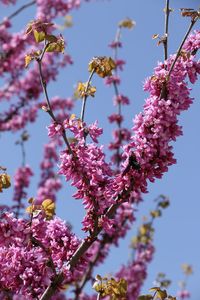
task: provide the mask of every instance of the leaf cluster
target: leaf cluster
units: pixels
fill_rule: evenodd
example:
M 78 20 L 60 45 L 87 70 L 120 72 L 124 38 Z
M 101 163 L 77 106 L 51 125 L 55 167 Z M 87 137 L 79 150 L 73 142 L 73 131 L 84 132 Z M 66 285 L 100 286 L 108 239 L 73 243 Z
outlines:
M 94 282 L 93 287 L 97 293 L 98 293 L 103 297 L 109 296 L 110 298 L 110 300 L 125 300 L 128 298 L 126 297 L 127 291 L 127 284 L 126 280 L 122 278 L 118 280 L 117 280 L 113 278 L 108 279 L 107 277 L 103 277 L 103 279 L 99 274 L 98 276 L 97 274 L 95 284 Z

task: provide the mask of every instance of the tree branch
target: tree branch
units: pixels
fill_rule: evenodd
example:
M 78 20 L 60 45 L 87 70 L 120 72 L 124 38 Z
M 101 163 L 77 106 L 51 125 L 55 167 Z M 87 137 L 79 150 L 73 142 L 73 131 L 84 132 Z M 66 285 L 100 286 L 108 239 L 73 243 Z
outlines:
M 5 18 L 9 20 L 10 20 L 16 16 L 25 9 L 35 4 L 36 2 L 36 0 L 34 0 L 30 2 L 24 5 L 23 5 L 13 13 L 7 17 Z M 0 26 L 4 24 L 4 22 L 3 20 L 0 24 Z
M 58 122 L 53 112 L 50 101 L 48 94 L 46 84 L 46 80 L 45 82 L 42 70 L 42 60 L 44 56 L 46 50 L 48 46 L 48 43 L 47 43 L 44 48 L 40 58 L 38 59 L 37 59 L 39 70 L 40 79 L 43 90 L 45 97 L 47 105 L 46 113 L 47 112 L 56 124 Z M 73 156 L 73 153 L 68 140 L 66 134 L 65 130 L 63 128 L 62 136 L 64 141 L 67 146 L 68 149 L 71 155 L 72 154 Z
M 83 99 L 81 112 L 81 116 L 80 118 L 83 123 L 84 119 L 84 116 L 85 112 L 86 102 L 88 97 L 87 92 L 92 78 L 95 72 L 95 69 L 93 69 L 92 72 L 91 72 L 87 82 L 86 87 L 84 93 L 85 91 L 85 95 Z
M 92 235 L 84 239 L 80 245 L 70 259 L 67 264 L 69 270 L 72 271 L 74 267 L 75 267 L 79 260 L 86 252 L 93 243 L 97 238 L 97 237 L 102 230 L 102 227 L 98 227 Z M 123 192 L 117 197 L 116 202 L 116 203 L 110 206 L 105 214 L 106 217 L 111 218 L 113 217 L 116 211 L 120 205 L 124 202 L 125 202 L 124 198 L 127 199 L 133 189 L 134 181 L 133 179 L 128 190 L 123 190 Z M 52 295 L 54 295 L 58 287 L 62 282 L 64 278 L 64 274 L 60 273 L 54 278 L 41 297 L 40 300 L 49 300 Z
M 179 48 L 178 49 L 176 56 L 170 68 L 168 75 L 168 81 L 169 79 L 171 74 L 177 61 L 179 57 L 184 44 L 192 29 L 198 19 L 198 17 L 197 17 L 193 19 L 191 19 L 191 21 L 190 25 L 181 43 Z
M 168 56 L 168 35 L 169 19 L 170 10 L 169 5 L 169 0 L 166 0 L 165 15 L 165 35 L 164 35 L 165 37 L 163 41 L 164 49 L 164 60 L 167 60 Z
M 187 31 L 177 51 L 177 52 L 176 56 L 173 62 L 170 67 L 166 80 L 167 81 L 163 84 L 160 95 L 160 99 L 166 99 L 167 97 L 167 83 L 169 80 L 172 72 L 179 57 L 184 44 L 192 29 L 198 19 L 198 17 L 196 17 L 191 19 L 191 22 Z

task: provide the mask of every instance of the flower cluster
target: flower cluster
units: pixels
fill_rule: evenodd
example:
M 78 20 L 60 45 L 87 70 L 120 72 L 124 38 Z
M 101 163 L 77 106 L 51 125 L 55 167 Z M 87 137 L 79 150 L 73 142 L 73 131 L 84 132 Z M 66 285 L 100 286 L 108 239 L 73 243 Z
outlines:
M 71 184 L 77 188 L 77 192 L 73 195 L 75 199 L 83 199 L 83 203 L 84 207 L 87 211 L 86 215 L 82 223 L 84 225 L 83 229 L 86 231 L 93 231 L 95 227 L 95 221 L 99 216 L 103 215 L 105 210 L 113 203 L 104 193 L 105 191 L 105 187 L 108 183 L 112 172 L 109 166 L 105 161 L 105 156 L 103 152 L 101 146 L 100 148 L 93 144 L 89 144 L 85 145 L 81 143 L 76 144 L 71 144 L 71 148 L 74 154 L 75 152 L 77 156 L 73 157 L 68 151 L 63 151 L 60 156 L 60 168 L 59 173 L 64 175 L 67 181 L 71 179 Z M 110 223 L 109 219 L 104 218 L 99 220 L 99 225 L 106 230 L 112 230 L 112 227 Z
M 178 60 L 174 69 L 167 83 L 167 94 L 166 99 L 160 97 L 162 89 L 167 77 L 169 69 L 175 57 L 176 56 L 172 56 L 164 63 L 159 63 L 155 70 L 154 75 L 146 80 L 144 87 L 145 90 L 150 92 L 150 97 L 145 102 L 144 111 L 136 116 L 134 120 L 133 135 L 131 138 L 131 142 L 124 147 L 124 158 L 126 158 L 124 165 L 125 169 L 130 163 L 130 156 L 134 155 L 136 160 L 140 167 L 137 171 L 133 166 L 126 175 L 127 179 L 131 176 L 133 176 L 134 180 L 135 191 L 147 192 L 147 180 L 153 181 L 157 178 L 161 178 L 163 173 L 167 171 L 169 166 L 176 163 L 172 149 L 171 142 L 176 140 L 176 138 L 182 134 L 181 128 L 178 124 L 178 117 L 182 110 L 187 110 L 192 102 L 192 100 L 189 95 L 190 90 L 187 85 L 186 78 L 187 74 L 193 84 L 200 72 L 200 67 L 199 63 L 195 61 L 193 56 L 189 56 L 187 59 L 181 56 Z
M 20 209 L 24 207 L 24 205 L 22 202 L 23 199 L 27 198 L 27 193 L 24 188 L 28 188 L 30 184 L 30 177 L 33 176 L 33 173 L 31 169 L 28 165 L 20 167 L 16 170 L 16 172 L 14 176 L 14 190 L 13 201 L 15 201 L 17 202 L 15 206 L 12 207 L 17 210 L 16 211 L 17 216 L 18 216 L 19 212 Z
M 113 50 L 115 59 L 115 65 L 116 67 L 113 75 L 105 79 L 105 84 L 109 85 L 113 85 L 115 91 L 114 104 L 117 108 L 117 113 L 114 113 L 108 117 L 110 123 L 116 122 L 117 128 L 113 132 L 113 137 L 114 141 L 109 144 L 109 149 L 116 152 L 111 156 L 111 162 L 117 166 L 116 172 L 120 171 L 119 170 L 119 166 L 122 160 L 121 152 L 123 144 L 128 142 L 130 139 L 130 132 L 127 128 L 122 128 L 123 117 L 122 112 L 123 105 L 129 105 L 129 98 L 125 96 L 119 92 L 119 85 L 121 81 L 117 71 L 123 71 L 123 68 L 126 62 L 123 60 L 118 58 L 118 50 L 122 47 L 121 36 L 121 32 L 122 28 L 131 28 L 133 24 L 133 21 L 129 19 L 125 19 L 119 23 L 117 31 L 115 40 L 109 45 Z
M 81 121 L 80 119 L 76 117 L 77 116 L 73 114 L 70 116 L 61 123 L 58 123 L 54 122 L 48 126 L 48 133 L 49 137 L 53 137 L 62 135 L 64 130 L 68 130 L 73 133 L 73 137 L 71 140 L 75 142 L 75 141 L 79 141 L 80 145 L 85 143 L 85 139 L 88 135 L 91 138 L 94 143 L 98 143 L 98 138 L 102 133 L 103 132 L 102 128 L 98 128 L 98 122 L 96 121 L 93 123 L 86 126 L 86 123 Z
M 36 200 L 28 199 L 31 204 L 26 211 L 30 214 L 30 219 L 18 219 L 20 210 L 23 206 L 22 199 L 28 197 L 25 188 L 29 187 L 32 170 L 27 165 L 18 169 L 14 178 L 14 194 L 13 199 L 18 204 L 12 208 L 16 209 L 16 215 L 1 211 L 0 234 L 0 299 L 10 296 L 14 299 L 39 299 L 50 283 L 58 293 L 52 299 L 65 299 L 64 294 L 58 290 L 68 284 L 73 284 L 76 290 L 80 289 L 79 280 L 84 279 L 86 270 L 91 280 L 92 267 L 97 265 L 105 259 L 112 244 L 118 245 L 119 239 L 125 236 L 131 224 L 135 220 L 134 209 L 141 200 L 141 192 L 147 192 L 147 183 L 161 177 L 175 161 L 171 142 L 183 133 L 178 123 L 178 117 L 181 112 L 188 109 L 192 101 L 186 77 L 194 84 L 200 71 L 200 62 L 196 60 L 195 55 L 200 46 L 200 34 L 197 30 L 187 40 L 172 70 L 173 63 L 177 56 L 173 55 L 163 63 L 159 63 L 152 76 L 145 81 L 144 90 L 150 93 L 145 103 L 143 111 L 135 117 L 132 132 L 122 126 L 123 120 L 122 107 L 129 104 L 129 98 L 119 92 L 120 77 L 118 72 L 124 69 L 125 61 L 118 58 L 116 54 L 122 45 L 120 38 L 121 29 L 135 27 L 135 22 L 129 19 L 121 21 L 118 25 L 118 34 L 110 46 L 115 52 L 114 59 L 104 56 L 94 57 L 89 64 L 90 77 L 87 83 L 80 82 L 77 88 L 79 97 L 84 98 L 81 119 L 68 113 L 74 104 L 71 98 L 64 99 L 57 97 L 50 99 L 46 89 L 49 82 L 56 79 L 60 68 L 72 63 L 70 56 L 66 55 L 59 59 L 58 52 L 64 52 L 64 40 L 62 36 L 56 37 L 51 34 L 54 29 L 51 19 L 64 15 L 74 8 L 79 7 L 81 0 L 35 0 L 37 20 L 30 23 L 25 35 L 21 33 L 10 33 L 11 23 L 7 18 L 0 26 L 1 56 L 0 74 L 6 77 L 6 85 L 0 88 L 0 101 L 10 102 L 9 109 L 0 114 L 0 131 L 16 131 L 35 121 L 40 107 L 54 119 L 48 127 L 48 136 L 52 139 L 44 147 L 44 158 L 41 164 L 41 177 L 38 188 Z M 116 298 L 134 300 L 138 297 L 141 286 L 147 274 L 147 265 L 151 261 L 154 251 L 152 243 L 152 223 L 140 226 L 140 233 L 134 243 L 135 255 L 134 259 L 122 267 L 113 279 L 107 280 L 99 277 L 95 288 L 101 297 L 111 296 L 114 300 Z M 103 131 L 98 125 L 97 121 L 88 125 L 84 121 L 84 105 L 88 96 L 94 96 L 96 88 L 91 85 L 91 79 L 94 73 L 105 79 L 105 84 L 113 86 L 115 91 L 114 104 L 118 110 L 109 117 L 110 123 L 115 123 L 117 128 L 113 132 L 114 141 L 109 145 L 109 149 L 115 152 L 111 159 L 111 163 L 106 162 L 103 146 L 96 145 Z M 81 199 L 86 212 L 82 222 L 84 231 L 89 234 L 82 242 L 71 232 L 71 228 L 55 216 L 55 207 L 56 193 L 61 187 L 60 174 L 76 188 L 74 199 Z M 10 179 L 8 175 L 0 174 L 0 191 L 10 186 Z M 76 299 L 97 299 L 81 293 L 81 288 Z M 43 89 L 45 91 L 46 103 L 37 101 Z M 43 51 L 35 47 L 35 43 L 46 42 Z M 57 156 L 58 147 L 63 146 L 62 137 L 67 147 Z M 151 212 L 152 219 L 160 215 L 160 208 Z M 62 283 L 58 285 L 54 284 L 58 275 L 63 277 Z M 181 299 L 187 298 L 187 291 L 182 289 Z M 0 0 L 4 4 L 15 3 L 15 0 Z M 77 252 L 80 256 L 72 265 L 71 261 Z M 31 68 L 24 71 L 24 56 L 26 68 L 33 60 Z M 54 168 L 60 159 L 58 175 Z M 30 53 L 26 53 L 27 46 L 31 46 Z M 92 246 L 89 250 L 87 246 L 94 241 Z M 73 137 L 68 139 L 68 133 Z
M 144 248 L 142 247 L 137 249 L 137 253 L 133 261 L 123 266 L 122 267 L 118 273 L 116 274 L 116 278 L 124 278 L 126 281 L 128 286 L 127 291 L 127 298 L 130 300 L 136 300 L 139 295 L 141 287 L 147 275 L 147 267 L 149 263 L 152 259 L 154 252 L 154 247 L 151 245 L 147 245 L 149 246 Z
M 196 30 L 195 32 L 194 30 L 194 34 L 193 32 L 186 41 L 183 48 L 184 48 L 184 50 L 189 52 L 193 54 L 196 54 L 197 51 L 200 47 L 200 31 Z
M 41 214 L 32 219 L 32 223 L 21 219 L 15 219 L 12 214 L 4 214 L 3 220 L 0 224 L 0 266 L 1 290 L 9 291 L 20 296 L 30 300 L 41 296 L 45 289 L 48 285 L 55 274 L 56 271 L 62 271 L 64 275 L 64 283 L 68 283 L 79 278 L 81 276 L 86 264 L 86 259 L 81 259 L 80 265 L 73 271 L 68 271 L 67 262 L 73 254 L 79 245 L 79 240 L 70 232 L 70 228 L 66 226 L 65 222 L 56 217 L 53 219 L 48 221 L 43 218 Z
M 72 97 L 66 99 L 58 97 L 51 98 L 51 107 L 56 115 L 56 119 L 61 123 L 57 124 L 54 122 L 48 126 L 48 134 L 51 139 L 48 143 L 44 145 L 44 154 L 43 159 L 40 165 L 41 171 L 41 179 L 39 183 L 36 200 L 37 203 L 41 204 L 44 199 L 48 198 L 56 202 L 56 194 L 62 186 L 61 181 L 59 177 L 56 173 L 55 166 L 59 159 L 57 152 L 59 148 L 63 145 L 62 141 L 60 137 L 63 133 L 64 128 L 62 124 L 63 120 L 69 116 L 69 111 L 73 108 L 74 104 Z M 45 108 L 45 103 L 42 103 L 42 107 Z
M 36 15 L 37 19 L 41 19 L 49 21 L 56 17 L 61 15 L 64 16 L 69 13 L 69 11 L 80 6 L 81 2 L 81 0 L 72 0 L 68 1 L 62 0 L 55 0 L 57 1 L 51 0 L 47 0 L 41 1 L 43 0 L 37 0 L 37 11 Z
M 22 32 L 16 33 L 10 33 L 9 30 L 12 26 L 10 20 L 5 20 L 0 26 L 1 54 L 1 58 L 0 75 L 7 75 L 6 84 L 0 87 L 0 101 L 10 101 L 10 105 L 8 110 L 1 113 L 0 116 L 0 131 L 6 131 L 11 130 L 16 131 L 25 127 L 30 122 L 34 122 L 38 116 L 37 112 L 40 107 L 37 102 L 42 90 L 39 77 L 38 66 L 33 63 L 33 67 L 28 70 L 24 73 L 24 57 L 26 56 L 26 60 L 27 65 L 32 59 L 31 55 L 27 56 L 26 51 L 27 46 L 31 47 L 30 53 L 40 53 L 36 47 L 35 42 L 30 35 L 27 35 Z M 55 80 L 60 68 L 73 63 L 68 53 L 61 58 L 57 55 L 52 55 L 51 53 L 47 53 L 44 58 L 43 63 L 43 72 L 46 84 L 48 84 L 51 80 Z M 40 29 L 44 27 L 46 23 L 39 21 L 33 21 L 29 27 L 29 31 L 33 31 L 41 34 Z M 45 50 L 52 51 L 58 51 L 58 47 L 62 52 L 62 38 L 58 38 L 56 42 L 52 42 L 49 46 L 50 48 Z M 12 103 L 13 98 L 16 100 Z
M 62 144 L 58 139 L 53 139 L 55 140 L 52 140 L 44 146 L 44 156 L 43 160 L 40 165 L 41 171 L 42 169 L 41 175 L 41 179 L 39 183 L 36 200 L 39 205 L 44 199 L 48 198 L 55 201 L 56 199 L 56 194 L 58 191 L 62 186 L 61 181 L 55 172 L 54 167 L 56 162 L 57 164 L 58 160 L 58 156 L 56 151 L 59 145 Z

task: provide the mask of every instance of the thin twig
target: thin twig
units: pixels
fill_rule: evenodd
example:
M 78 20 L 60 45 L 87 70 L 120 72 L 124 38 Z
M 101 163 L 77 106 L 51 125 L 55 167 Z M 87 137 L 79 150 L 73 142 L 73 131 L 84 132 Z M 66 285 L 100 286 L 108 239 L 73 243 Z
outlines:
M 191 21 L 190 25 L 181 43 L 179 48 L 178 49 L 176 56 L 170 68 L 168 75 L 168 81 L 169 79 L 171 74 L 177 61 L 179 57 L 184 44 L 192 29 L 198 19 L 198 17 L 197 17 L 193 19 L 191 19 Z
M 101 298 L 101 293 L 98 293 L 97 298 L 97 300 L 100 300 Z
M 22 157 L 22 165 L 24 168 L 26 160 L 26 156 L 24 143 L 25 142 L 21 141 L 21 145 Z
M 120 42 L 121 34 L 121 27 L 118 27 L 117 30 L 114 42 L 116 43 L 116 47 L 114 49 L 114 56 L 115 62 L 118 58 L 118 43 Z M 114 92 L 115 90 L 116 99 L 119 95 L 119 92 L 117 84 L 114 82 L 113 81 Z M 121 121 L 120 121 L 116 123 L 118 124 L 119 135 L 119 140 L 121 145 Z M 118 147 L 117 152 L 117 168 L 119 168 L 120 161 L 119 156 L 120 158 L 120 150 Z M 118 102 L 118 115 L 120 115 L 121 117 L 122 111 L 122 107 L 121 102 Z M 117 67 L 115 70 L 115 74 L 117 77 Z
M 29 7 L 35 4 L 36 2 L 36 0 L 34 0 L 30 2 L 24 5 L 23 5 L 13 13 L 7 17 L 5 18 L 9 20 L 10 20 L 20 13 L 20 12 Z M 0 26 L 4 24 L 4 22 L 3 20 L 0 24 Z
M 118 43 L 120 41 L 121 35 L 121 27 L 118 27 L 117 30 L 114 42 Z M 117 49 L 118 51 L 118 46 L 115 48 L 114 55 L 115 60 L 117 60 L 118 53 Z
M 170 9 L 169 8 L 169 0 L 166 0 L 166 5 L 164 10 L 165 12 L 165 23 L 164 36 L 163 40 L 164 52 L 164 60 L 167 60 L 168 58 L 168 36 L 169 20 Z M 162 87 L 160 98 L 162 98 L 166 99 L 167 97 L 168 92 L 167 89 L 167 85 L 165 81 Z M 164 66 L 165 70 L 167 69 L 167 65 Z
M 21 140 L 16 142 L 16 144 L 20 145 L 21 149 L 22 157 L 22 167 L 25 167 L 26 159 L 26 154 L 25 149 L 24 142 L 22 138 L 22 137 L 21 135 Z M 16 218 L 18 219 L 20 215 L 20 209 L 23 208 L 22 201 L 22 200 L 24 197 L 22 189 L 20 192 L 20 195 L 18 203 L 16 207 Z
M 198 17 L 191 19 L 191 22 L 187 31 L 177 51 L 176 57 L 171 65 L 167 76 L 166 81 L 163 85 L 161 90 L 160 99 L 166 99 L 167 97 L 167 83 L 169 80 L 172 72 L 179 57 L 184 44 L 192 29 L 198 19 Z
M 92 72 L 91 72 L 87 82 L 86 87 L 84 93 L 85 93 L 82 104 L 81 112 L 81 116 L 80 118 L 82 122 L 84 121 L 84 117 L 85 111 L 86 103 L 88 96 L 87 94 L 90 83 L 93 76 L 95 72 L 95 69 L 93 69 Z
M 168 36 L 169 20 L 170 9 L 169 6 L 169 0 L 166 0 L 165 15 L 165 32 L 163 44 L 164 46 L 164 59 L 167 60 L 168 56 Z
M 58 122 L 53 112 L 50 101 L 48 94 L 46 84 L 46 80 L 45 82 L 42 70 L 42 60 L 44 56 L 46 50 L 48 46 L 48 43 L 47 43 L 44 48 L 40 58 L 38 59 L 37 59 L 39 70 L 40 79 L 43 90 L 47 104 L 47 112 L 53 120 L 55 123 L 59 123 Z M 67 147 L 71 155 L 72 154 L 73 156 L 73 153 L 68 140 L 66 134 L 65 130 L 63 128 L 62 136 Z

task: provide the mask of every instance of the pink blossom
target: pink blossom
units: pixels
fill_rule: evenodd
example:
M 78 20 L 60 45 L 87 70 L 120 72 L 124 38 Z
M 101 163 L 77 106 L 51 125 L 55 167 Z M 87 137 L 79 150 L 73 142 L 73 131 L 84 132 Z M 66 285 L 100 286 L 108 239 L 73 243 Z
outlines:
M 15 201 L 17 202 L 16 206 L 13 206 L 13 208 L 16 208 L 16 213 L 18 217 L 19 211 L 20 209 L 24 207 L 21 200 L 27 197 L 27 193 L 24 188 L 28 188 L 30 184 L 30 177 L 33 176 L 33 173 L 30 167 L 27 165 L 28 166 L 21 167 L 17 169 L 15 174 L 14 177 L 14 190 L 13 201 Z
M 48 136 L 51 137 L 55 137 L 53 136 L 57 135 L 61 136 L 63 133 L 64 128 L 63 128 L 62 124 L 59 124 L 54 122 L 47 127 L 48 131 Z
M 123 121 L 123 116 L 119 114 L 113 113 L 113 114 L 108 117 L 108 118 L 110 122 L 111 123 L 115 122 L 119 124 Z
M 123 68 L 126 62 L 125 61 L 121 59 L 116 59 L 118 60 L 115 60 L 116 67 L 120 70 L 123 71 Z
M 127 296 L 129 300 L 133 300 L 137 299 L 140 293 L 143 283 L 146 278 L 147 274 L 147 267 L 152 258 L 154 251 L 154 247 L 150 244 L 144 248 L 140 247 L 136 250 L 136 253 L 134 258 L 132 262 L 131 262 L 126 265 L 124 265 L 116 275 L 116 278 L 121 279 L 119 278 L 123 278 L 127 281 L 128 287 L 127 292 Z
M 53 271 L 48 264 L 50 257 L 57 271 L 63 273 L 65 277 L 64 282 L 69 283 L 74 280 L 78 280 L 83 274 L 84 269 L 87 264 L 87 260 L 84 258 L 81 259 L 80 264 L 74 271 L 69 271 L 67 267 L 67 262 L 76 250 L 80 243 L 76 236 L 71 233 L 69 227 L 57 217 L 52 220 L 48 221 L 44 219 L 40 213 L 37 218 L 33 218 L 31 228 L 29 221 L 14 218 L 12 214 L 4 214 L 0 226 L 0 269 L 1 285 L 4 290 L 11 290 L 14 294 L 19 294 L 30 300 L 40 297 L 50 282 L 51 278 L 53 275 Z M 41 243 L 42 247 L 36 242 L 32 242 L 32 237 Z M 52 249 L 50 254 L 47 249 Z
M 62 186 L 61 181 L 56 173 L 57 171 L 58 170 L 54 170 L 55 163 L 59 162 L 58 161 L 58 156 L 57 151 L 58 147 L 62 145 L 61 139 L 57 139 L 53 138 L 49 143 L 44 146 L 44 156 L 42 161 L 40 165 L 41 171 L 41 177 L 38 188 L 37 193 L 36 201 L 39 205 L 40 204 L 46 199 L 50 199 L 54 201 L 56 201 L 56 194 L 58 191 Z
M 183 47 L 184 49 L 185 50 L 194 54 L 196 54 L 196 52 L 200 47 L 200 32 L 199 30 L 195 30 L 194 33 L 190 34 Z
M 15 4 L 16 2 L 16 0 L 0 0 L 3 4 L 7 5 L 11 4 Z
M 105 161 L 105 157 L 102 147 L 98 147 L 93 144 L 89 144 L 85 145 L 81 142 L 76 145 L 75 144 L 71 144 L 72 151 L 77 155 L 74 157 L 66 151 L 63 151 L 60 156 L 60 168 L 59 173 L 64 175 L 67 181 L 72 180 L 71 184 L 77 188 L 77 192 L 73 195 L 77 199 L 83 199 L 83 204 L 86 210 L 87 210 L 87 214 L 84 219 L 84 230 L 93 230 L 94 226 L 94 217 L 99 214 L 103 213 L 103 211 L 113 203 L 113 199 L 108 198 L 104 193 L 104 188 L 108 183 L 110 179 L 108 178 L 111 176 L 112 172 L 109 165 Z
M 68 14 L 69 11 L 80 6 L 80 0 L 72 0 L 65 2 L 67 1 L 61 0 L 37 0 L 37 19 L 47 20 L 47 21 L 60 15 L 64 16 L 64 15 Z
M 185 299 L 190 298 L 191 295 L 190 294 L 188 290 L 182 290 L 177 293 L 177 297 L 181 299 Z
M 182 134 L 181 127 L 177 125 L 178 120 L 177 118 L 181 111 L 188 109 L 193 100 L 189 96 L 189 90 L 185 81 L 185 80 L 190 68 L 194 68 L 196 70 L 195 77 L 196 79 L 196 74 L 199 73 L 199 69 L 193 61 L 194 57 L 191 57 L 187 60 L 180 58 L 179 59 L 173 72 L 172 72 L 168 86 L 168 94 L 167 99 L 160 99 L 160 95 L 163 83 L 163 80 L 167 74 L 164 64 L 159 63 L 155 70 L 155 75 L 149 79 L 145 84 L 145 90 L 150 91 L 150 96 L 146 101 L 143 113 L 138 114 L 135 118 L 133 130 L 134 132 L 131 143 L 124 147 L 124 157 L 129 157 L 134 153 L 136 160 L 140 166 L 140 170 L 136 171 L 134 167 L 130 168 L 130 173 L 133 177 L 135 181 L 134 187 L 137 192 L 137 186 L 141 192 L 147 192 L 147 179 L 153 182 L 157 178 L 161 178 L 164 172 L 168 171 L 168 167 L 176 162 L 173 156 L 171 142 L 176 140 L 176 138 Z M 169 60 L 166 63 L 170 65 L 175 56 L 171 56 Z M 127 160 L 124 167 L 128 164 Z
M 119 41 L 114 41 L 108 45 L 112 48 L 117 48 L 122 47 L 122 43 Z
M 125 96 L 120 94 L 120 95 L 114 97 L 114 105 L 117 105 L 121 103 L 121 104 L 126 105 L 130 104 L 130 102 L 128 98 L 128 97 Z
M 102 136 L 103 130 L 103 129 L 98 127 L 98 123 L 96 120 L 93 124 L 89 125 L 86 129 L 87 132 L 88 130 L 88 133 L 93 141 L 93 142 L 98 143 L 97 137 L 98 138 L 101 134 Z
M 108 85 L 115 84 L 119 85 L 120 83 L 120 79 L 117 75 L 113 75 L 108 77 L 105 79 L 105 84 Z

